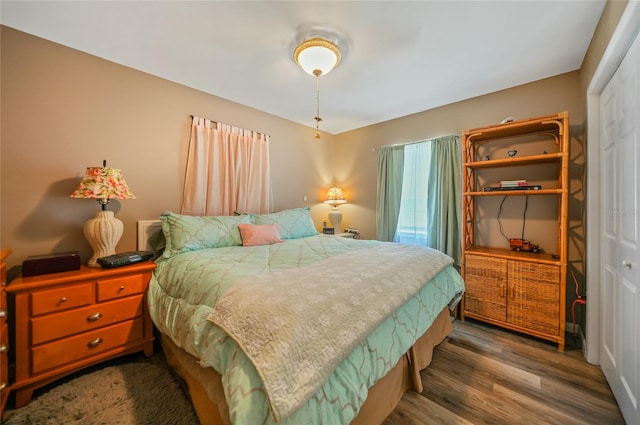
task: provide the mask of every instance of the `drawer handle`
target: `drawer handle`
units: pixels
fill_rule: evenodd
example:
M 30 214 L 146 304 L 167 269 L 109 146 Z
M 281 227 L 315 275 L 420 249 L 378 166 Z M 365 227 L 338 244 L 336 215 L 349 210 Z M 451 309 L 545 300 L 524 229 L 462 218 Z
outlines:
M 5 390 L 3 389 L 7 388 L 8 384 L 7 382 L 1 382 L 0 385 L 0 391 Z
M 88 345 L 90 347 L 96 347 L 100 345 L 103 341 L 103 339 L 99 337 L 89 342 Z
M 0 309 L 0 318 L 2 318 L 6 317 L 7 313 L 8 312 L 4 309 Z
M 59 304 L 65 303 L 67 301 L 66 297 L 62 297 L 59 302 Z
M 88 321 L 93 322 L 97 321 L 98 320 L 102 317 L 102 314 L 98 312 L 91 315 L 87 318 Z
M 121 285 L 118 290 L 118 292 L 121 292 L 125 290 L 125 286 L 123 285 Z
M 0 353 L 2 353 L 7 352 L 9 347 L 8 346 L 7 344 L 4 344 L 0 345 Z

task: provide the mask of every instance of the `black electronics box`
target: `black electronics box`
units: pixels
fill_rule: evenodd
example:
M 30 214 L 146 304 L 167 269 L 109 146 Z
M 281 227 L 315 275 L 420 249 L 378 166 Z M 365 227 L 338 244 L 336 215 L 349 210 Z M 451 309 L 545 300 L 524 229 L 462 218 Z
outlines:
M 30 256 L 25 259 L 22 264 L 22 276 L 27 277 L 76 270 L 80 270 L 80 256 L 78 252 L 69 252 L 65 253 L 45 255 Z
M 126 252 L 112 255 L 104 257 L 98 258 L 97 261 L 103 268 L 114 268 L 128 265 L 152 259 L 154 253 L 150 251 L 133 251 L 131 252 Z

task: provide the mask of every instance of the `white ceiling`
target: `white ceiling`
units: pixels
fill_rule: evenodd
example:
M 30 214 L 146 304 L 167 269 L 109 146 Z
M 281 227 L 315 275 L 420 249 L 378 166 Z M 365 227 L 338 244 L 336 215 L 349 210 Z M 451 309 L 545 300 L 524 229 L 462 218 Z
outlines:
M 315 80 L 295 64 L 292 54 L 300 29 L 318 27 L 330 29 L 340 35 L 343 59 L 336 69 L 320 79 L 321 129 L 335 134 L 548 77 L 579 69 L 606 0 L 539 1 L 322 1 L 126 1 L 122 2 L 4 1 L 0 2 L 0 22 L 4 25 L 194 88 L 309 126 L 315 126 Z

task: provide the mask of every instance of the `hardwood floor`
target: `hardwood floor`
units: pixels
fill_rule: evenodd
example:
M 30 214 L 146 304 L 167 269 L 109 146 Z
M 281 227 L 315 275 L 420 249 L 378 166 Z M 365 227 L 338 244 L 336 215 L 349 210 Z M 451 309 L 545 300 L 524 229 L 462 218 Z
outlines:
M 453 334 L 435 349 L 432 364 L 421 373 L 425 390 L 420 394 L 413 391 L 406 392 L 399 404 L 383 425 L 512 424 L 577 424 L 612 425 L 625 423 L 600 368 L 585 362 L 581 349 L 568 347 L 565 352 L 558 351 L 556 345 L 548 343 L 477 322 L 455 320 Z

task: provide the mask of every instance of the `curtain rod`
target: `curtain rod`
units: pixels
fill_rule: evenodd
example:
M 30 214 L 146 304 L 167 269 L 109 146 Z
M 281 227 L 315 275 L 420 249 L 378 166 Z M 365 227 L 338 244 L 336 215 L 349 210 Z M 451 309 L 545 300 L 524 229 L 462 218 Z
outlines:
M 264 136 L 271 138 L 272 137 L 268 134 L 257 131 L 244 129 L 244 128 L 230 124 L 221 123 L 215 120 L 210 119 L 203 117 L 198 117 L 194 115 L 190 115 L 191 118 L 200 118 L 211 121 L 212 123 L 219 124 L 228 125 L 234 127 L 236 127 L 240 129 L 253 132 L 258 134 Z
M 445 136 L 436 136 L 438 137 L 433 137 L 428 139 L 416 141 L 400 143 L 393 144 L 380 146 L 379 148 L 386 147 L 403 146 L 416 144 L 421 143 L 429 142 L 442 137 L 447 137 Z M 463 134 L 454 134 L 451 136 L 454 136 L 458 138 L 462 137 Z

